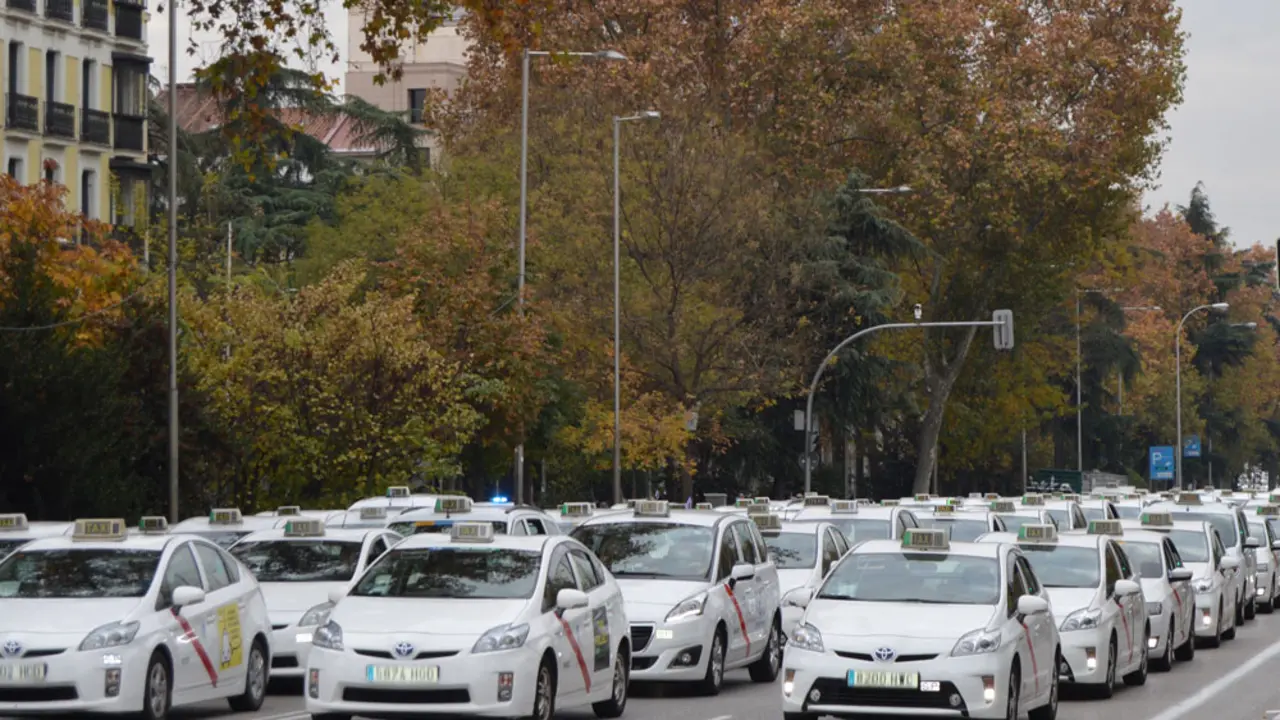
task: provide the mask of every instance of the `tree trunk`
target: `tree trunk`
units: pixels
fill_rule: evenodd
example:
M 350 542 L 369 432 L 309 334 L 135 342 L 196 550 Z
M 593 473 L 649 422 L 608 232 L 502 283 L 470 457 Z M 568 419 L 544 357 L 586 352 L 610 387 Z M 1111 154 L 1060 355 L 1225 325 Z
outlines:
M 972 327 L 967 329 L 958 347 L 954 358 L 949 361 L 945 358 L 933 359 L 926 354 L 925 364 L 925 383 L 930 395 L 929 404 L 924 417 L 917 444 L 918 462 L 913 483 L 912 493 L 925 493 L 930 491 L 934 470 L 937 460 L 938 442 L 944 418 L 947 400 L 962 369 L 978 328 Z

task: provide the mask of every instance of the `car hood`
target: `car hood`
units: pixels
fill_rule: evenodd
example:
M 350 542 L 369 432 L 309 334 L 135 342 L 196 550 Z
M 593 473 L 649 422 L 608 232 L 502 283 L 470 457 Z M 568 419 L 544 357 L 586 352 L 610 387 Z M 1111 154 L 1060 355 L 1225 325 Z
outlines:
M 101 626 L 130 619 L 140 606 L 140 598 L 68 599 L 22 599 L 6 598 L 0 601 L 0 642 L 14 639 L 29 648 L 43 647 L 52 648 L 77 647 L 89 632 Z
M 1212 578 L 1214 574 L 1210 564 L 1206 562 L 1184 562 L 1184 567 L 1192 571 L 1194 579 Z
M 663 580 L 653 579 L 616 579 L 623 597 L 628 618 L 632 622 L 661 622 L 676 604 L 710 587 L 706 581 Z
M 340 582 L 265 582 L 260 585 L 272 624 L 292 623 L 298 621 L 306 611 L 318 605 L 328 602 L 329 592 L 336 590 L 344 590 L 348 583 Z
M 349 596 L 341 599 L 329 618 L 342 627 L 344 634 L 376 634 L 413 633 L 433 635 L 478 636 L 495 627 L 516 622 L 531 600 L 525 599 L 502 599 L 394 598 Z
M 1061 588 L 1047 587 L 1046 590 L 1049 596 L 1053 615 L 1060 620 L 1073 612 L 1093 606 L 1096 602 L 1099 592 L 1097 588 Z
M 900 603 L 868 602 L 815 599 L 810 603 L 803 620 L 817 627 L 824 638 L 854 640 L 861 644 L 869 637 L 884 638 L 907 638 L 945 640 L 951 643 L 966 633 L 987 626 L 995 613 L 995 606 L 991 605 Z
M 791 590 L 802 587 L 809 583 L 815 572 L 812 568 L 801 568 L 797 569 L 781 569 L 777 570 L 780 592 L 783 594 Z

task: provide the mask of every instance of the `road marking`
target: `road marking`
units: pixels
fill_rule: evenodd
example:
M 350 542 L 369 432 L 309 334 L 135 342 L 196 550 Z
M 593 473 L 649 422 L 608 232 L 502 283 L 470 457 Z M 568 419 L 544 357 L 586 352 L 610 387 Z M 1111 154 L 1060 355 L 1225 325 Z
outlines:
M 1280 655 L 1280 640 L 1268 646 L 1264 651 L 1245 662 L 1229 673 L 1219 678 L 1202 689 L 1197 693 L 1172 706 L 1148 720 L 1176 720 L 1196 709 L 1229 688 L 1235 683 Z

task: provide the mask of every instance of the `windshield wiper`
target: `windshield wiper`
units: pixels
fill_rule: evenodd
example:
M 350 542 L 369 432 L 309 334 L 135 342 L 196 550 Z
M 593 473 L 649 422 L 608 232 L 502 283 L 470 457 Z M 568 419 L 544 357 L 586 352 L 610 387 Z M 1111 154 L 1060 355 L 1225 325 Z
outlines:
M 682 578 L 686 576 L 655 572 L 627 571 L 612 571 L 612 574 L 616 577 L 660 578 Z
M 852 595 L 833 594 L 823 594 L 816 597 L 819 599 L 826 599 L 839 600 L 856 601 L 860 599 Z

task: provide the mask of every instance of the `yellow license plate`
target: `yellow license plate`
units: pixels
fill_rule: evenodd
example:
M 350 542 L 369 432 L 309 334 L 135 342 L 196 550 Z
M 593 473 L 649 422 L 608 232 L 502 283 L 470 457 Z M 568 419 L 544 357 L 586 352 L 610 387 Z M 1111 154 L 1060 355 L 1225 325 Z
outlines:
M 43 663 L 23 663 L 21 664 L 0 664 L 0 683 L 21 684 L 29 684 L 42 683 L 46 680 L 47 666 Z
M 909 673 L 882 671 L 851 671 L 847 674 L 847 682 L 850 687 L 905 689 L 919 689 L 919 673 Z
M 434 684 L 438 682 L 439 670 L 438 666 L 382 666 L 368 665 L 366 672 L 368 682 L 376 684 L 391 684 L 414 685 Z

